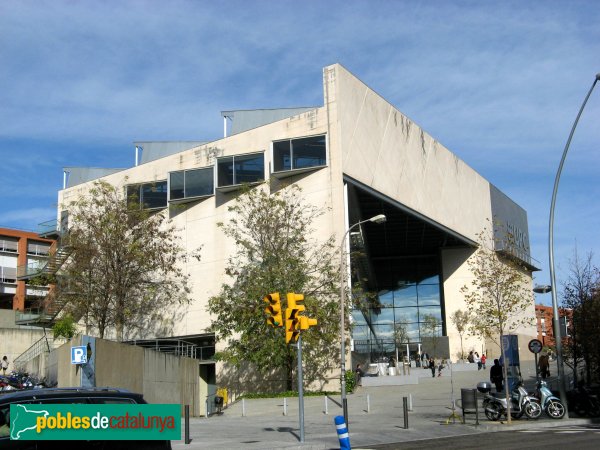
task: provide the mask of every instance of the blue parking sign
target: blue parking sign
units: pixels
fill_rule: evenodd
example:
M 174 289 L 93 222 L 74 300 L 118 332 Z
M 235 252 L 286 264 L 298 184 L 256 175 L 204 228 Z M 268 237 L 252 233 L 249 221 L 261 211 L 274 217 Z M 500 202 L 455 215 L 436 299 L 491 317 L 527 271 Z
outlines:
M 78 346 L 76 347 L 71 347 L 71 363 L 74 364 L 85 364 L 88 362 L 87 359 L 87 350 L 86 346 Z

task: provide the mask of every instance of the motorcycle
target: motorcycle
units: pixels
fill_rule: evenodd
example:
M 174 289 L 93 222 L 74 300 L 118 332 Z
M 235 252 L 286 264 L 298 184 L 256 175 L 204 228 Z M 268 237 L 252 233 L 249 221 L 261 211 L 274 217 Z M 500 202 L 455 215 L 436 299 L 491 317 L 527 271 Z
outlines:
M 518 419 L 524 415 L 530 419 L 538 419 L 542 413 L 542 409 L 538 400 L 534 397 L 530 395 L 520 382 L 510 395 L 511 407 L 511 417 Z M 484 411 L 487 418 L 492 421 L 497 421 L 502 417 L 507 415 L 508 408 L 504 392 L 491 394 L 491 384 L 487 382 L 482 382 L 477 385 L 478 391 L 485 394 L 483 405 Z
M 547 383 L 540 379 L 537 383 L 537 388 L 534 395 L 539 400 L 542 410 L 544 410 L 548 416 L 554 419 L 560 419 L 564 417 L 566 409 L 564 405 L 558 397 L 554 396 L 550 389 L 547 387 Z

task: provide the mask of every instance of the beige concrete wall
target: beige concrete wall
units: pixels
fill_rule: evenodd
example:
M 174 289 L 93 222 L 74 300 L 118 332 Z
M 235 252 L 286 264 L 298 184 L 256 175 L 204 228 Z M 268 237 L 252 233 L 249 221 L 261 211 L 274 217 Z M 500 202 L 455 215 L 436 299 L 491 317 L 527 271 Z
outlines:
M 340 144 L 343 157 L 343 172 L 419 213 L 472 240 L 484 228 L 486 219 L 491 219 L 491 209 L 489 183 L 476 172 L 397 109 L 340 65 L 329 66 L 329 77 L 335 79 L 335 96 L 337 104 L 337 124 L 341 138 Z
M 184 266 L 191 278 L 193 303 L 185 307 L 165 312 L 166 320 L 172 324 L 171 335 L 185 335 L 205 332 L 210 323 L 210 318 L 206 311 L 206 305 L 209 297 L 216 294 L 225 280 L 224 271 L 227 257 L 233 250 L 233 244 L 216 224 L 220 222 L 227 222 L 231 214 L 228 210 L 236 198 L 237 192 L 227 193 L 217 192 L 215 196 L 204 200 L 183 205 L 170 213 L 170 218 L 177 229 L 183 245 L 189 252 L 201 248 L 201 261 L 191 260 Z M 101 178 L 105 181 L 116 186 L 140 182 L 147 182 L 167 179 L 169 171 L 205 167 L 215 164 L 215 157 L 258 152 L 265 152 L 266 179 L 270 176 L 272 140 L 323 134 L 327 132 L 327 121 L 324 107 L 308 112 L 236 135 L 231 136 L 184 152 L 154 161 Z M 268 188 L 275 191 L 285 184 L 295 183 L 303 187 L 306 202 L 330 208 L 334 202 L 332 198 L 331 166 L 316 171 L 288 178 L 282 181 L 274 180 Z M 59 192 L 59 204 L 67 204 L 90 189 L 91 181 Z M 334 222 L 330 215 L 325 215 L 315 226 L 323 240 L 334 233 Z M 338 197 L 336 211 L 340 211 L 341 205 Z M 336 177 L 341 182 L 341 174 Z M 162 213 L 168 216 L 167 210 Z M 147 334 L 152 335 L 152 329 Z
M 22 327 L 15 324 L 16 310 L 0 310 L 0 359 L 6 355 L 10 363 L 9 370 L 13 370 L 15 368 L 12 362 L 19 356 L 45 335 L 43 329 L 36 327 Z
M 190 414 L 194 416 L 200 415 L 200 397 L 198 360 L 167 354 L 144 348 L 100 339 L 96 339 L 94 359 L 96 386 L 121 388 L 142 394 L 148 403 L 182 404 L 182 414 L 184 404 L 190 404 Z M 81 345 L 81 336 L 77 336 L 71 341 L 58 348 L 50 355 L 49 366 L 56 365 L 57 378 L 59 387 L 81 386 L 81 377 L 79 367 L 70 363 L 70 347 Z
M 460 290 L 464 285 L 469 285 L 473 278 L 468 266 L 468 259 L 474 255 L 474 249 L 450 249 L 442 251 L 443 276 L 443 282 L 445 298 L 447 329 L 450 345 L 450 354 L 455 361 L 460 351 L 460 336 L 450 319 L 453 312 L 459 309 L 467 311 L 463 295 Z M 477 336 L 472 336 L 467 333 L 463 336 L 463 349 L 467 353 L 472 350 L 481 354 L 486 351 L 489 358 L 498 358 L 500 353 L 499 346 L 491 340 L 486 340 Z M 530 324 L 517 327 L 511 334 L 517 334 L 519 338 L 520 355 L 524 360 L 533 359 L 533 355 L 529 355 L 527 344 L 530 340 L 536 337 L 536 330 L 535 325 L 532 321 Z M 534 298 L 532 293 L 530 305 L 519 317 L 524 318 L 535 318 L 535 311 Z M 532 292 L 532 281 L 529 276 L 526 281 L 525 291 Z

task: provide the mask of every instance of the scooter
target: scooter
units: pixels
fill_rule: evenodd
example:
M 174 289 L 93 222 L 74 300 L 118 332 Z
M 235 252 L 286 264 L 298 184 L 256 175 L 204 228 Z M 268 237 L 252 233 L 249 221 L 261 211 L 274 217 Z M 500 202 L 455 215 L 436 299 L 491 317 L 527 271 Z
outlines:
M 546 413 L 550 417 L 554 419 L 560 419 L 564 417 L 565 413 L 565 406 L 558 397 L 554 396 L 550 389 L 547 387 L 547 383 L 540 379 L 537 383 L 537 388 L 534 396 L 539 399 L 541 407 Z
M 511 418 L 520 419 L 524 413 L 528 419 L 538 419 L 542 413 L 542 409 L 538 400 L 534 397 L 530 395 L 520 382 L 510 395 L 511 407 Z M 491 394 L 491 384 L 487 382 L 482 382 L 477 385 L 477 389 L 485 395 L 483 402 L 483 406 L 486 417 L 492 421 L 497 421 L 502 417 L 507 415 L 508 408 L 504 392 Z

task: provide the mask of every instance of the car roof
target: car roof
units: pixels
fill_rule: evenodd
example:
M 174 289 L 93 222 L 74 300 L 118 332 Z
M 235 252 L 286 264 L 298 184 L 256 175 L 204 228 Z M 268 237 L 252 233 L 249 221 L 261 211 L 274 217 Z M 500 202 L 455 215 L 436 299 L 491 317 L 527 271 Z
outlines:
M 144 399 L 141 394 L 134 393 L 125 389 L 109 387 L 66 387 L 64 388 L 50 388 L 30 389 L 18 391 L 10 391 L 0 395 L 0 403 L 12 402 L 24 400 L 50 398 L 51 397 L 55 398 L 86 397 L 92 396 L 97 397 L 117 397 L 134 398 L 138 400 Z

